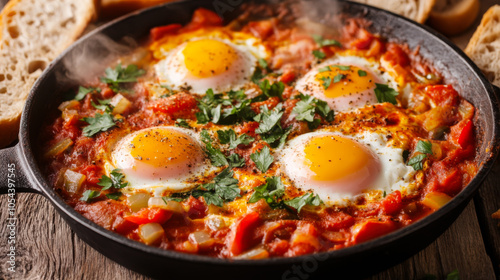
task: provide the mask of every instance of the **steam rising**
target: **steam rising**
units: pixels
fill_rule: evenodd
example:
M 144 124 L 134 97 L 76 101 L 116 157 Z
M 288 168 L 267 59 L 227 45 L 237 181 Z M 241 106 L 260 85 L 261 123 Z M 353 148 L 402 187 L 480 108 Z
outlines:
M 75 84 L 73 83 L 83 84 L 87 83 L 99 76 L 101 76 L 104 70 L 121 56 L 125 55 L 136 49 L 138 45 L 136 41 L 130 37 L 126 37 L 119 42 L 114 41 L 110 38 L 101 34 L 96 34 L 83 41 L 77 46 L 65 55 L 62 61 L 65 72 L 58 72 L 57 79 L 60 84 Z

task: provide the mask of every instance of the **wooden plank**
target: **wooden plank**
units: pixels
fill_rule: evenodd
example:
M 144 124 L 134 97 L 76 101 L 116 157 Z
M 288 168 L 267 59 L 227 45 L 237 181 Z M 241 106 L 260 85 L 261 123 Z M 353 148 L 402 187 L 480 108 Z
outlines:
M 435 275 L 440 279 L 446 279 L 447 274 L 457 269 L 460 275 L 460 279 L 495 279 L 493 266 L 486 252 L 474 206 L 474 202 L 471 202 L 457 220 L 448 230 L 429 246 L 414 256 L 398 265 L 370 278 L 374 280 L 391 279 L 421 279 L 427 274 Z
M 480 217 L 480 221 L 483 232 L 483 236 L 488 250 L 487 252 L 491 258 L 498 278 L 500 278 L 500 220 L 491 219 L 491 214 L 500 209 L 500 165 L 498 161 L 485 181 L 479 192 L 479 196 L 475 198 L 476 209 Z

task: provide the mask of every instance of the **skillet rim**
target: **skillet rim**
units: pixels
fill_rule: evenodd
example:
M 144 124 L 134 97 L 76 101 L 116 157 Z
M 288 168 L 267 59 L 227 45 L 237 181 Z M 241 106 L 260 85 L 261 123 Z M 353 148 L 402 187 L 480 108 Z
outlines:
M 74 221 L 103 237 L 128 247 L 148 253 L 158 257 L 194 262 L 202 262 L 206 264 L 250 266 L 267 266 L 289 264 L 301 262 L 310 257 L 321 255 L 322 258 L 331 259 L 354 255 L 384 247 L 397 240 L 401 239 L 434 223 L 443 216 L 450 213 L 464 203 L 469 203 L 473 196 L 477 191 L 498 156 L 500 143 L 499 132 L 500 110 L 498 106 L 498 98 L 495 93 L 493 87 L 487 80 L 476 65 L 455 45 L 442 35 L 427 27 L 393 13 L 363 4 L 346 1 L 338 1 L 348 5 L 352 5 L 380 13 L 385 13 L 397 20 L 402 20 L 429 39 L 442 42 L 460 56 L 463 64 L 473 71 L 474 75 L 480 82 L 487 94 L 494 120 L 492 136 L 491 150 L 487 153 L 491 156 L 480 165 L 478 172 L 465 188 L 442 208 L 420 220 L 388 234 L 363 243 L 333 251 L 323 252 L 293 257 L 280 257 L 258 260 L 249 260 L 227 259 L 196 255 L 170 250 L 159 249 L 127 238 L 104 228 L 86 218 L 63 201 L 60 197 L 46 181 L 43 174 L 39 168 L 30 143 L 30 119 L 31 109 L 37 106 L 33 100 L 46 76 L 50 75 L 56 64 L 60 63 L 63 57 L 89 38 L 104 31 L 113 29 L 114 25 L 125 20 L 130 20 L 135 17 L 140 19 L 142 15 L 154 10 L 172 6 L 185 6 L 190 3 L 201 2 L 197 0 L 186 0 L 188 1 L 172 2 L 142 10 L 123 16 L 97 28 L 83 36 L 61 54 L 48 66 L 37 80 L 31 90 L 22 114 L 19 142 L 21 161 L 25 173 L 32 184 L 40 189 L 40 194 L 49 199 L 58 211 L 62 211 Z M 423 59 L 432 59 L 427 56 Z

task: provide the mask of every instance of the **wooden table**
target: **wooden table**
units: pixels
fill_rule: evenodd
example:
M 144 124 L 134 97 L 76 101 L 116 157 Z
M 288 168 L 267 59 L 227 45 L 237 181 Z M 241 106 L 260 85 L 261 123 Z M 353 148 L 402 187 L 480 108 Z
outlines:
M 149 279 L 113 262 L 96 251 L 77 237 L 55 211 L 46 198 L 35 194 L 17 194 L 17 209 L 18 226 L 16 238 L 16 273 L 8 272 L 6 262 L 8 233 L 6 225 L 7 196 L 0 196 L 0 279 Z M 500 208 L 500 161 L 495 166 L 478 193 L 453 225 L 431 245 L 407 260 L 368 279 L 422 279 L 428 274 L 435 275 L 439 279 L 446 279 L 446 275 L 455 270 L 459 271 L 460 279 L 500 279 L 500 229 L 497 225 L 498 221 L 492 219 L 491 214 Z M 451 39 L 462 48 L 465 47 L 475 28 L 471 28 L 467 33 Z M 489 6 L 499 2 L 499 0 L 482 0 L 481 5 L 481 13 L 485 12 Z M 1 168 L 6 168 L 7 163 L 1 162 Z M 0 4 L 6 0 L 0 0 Z

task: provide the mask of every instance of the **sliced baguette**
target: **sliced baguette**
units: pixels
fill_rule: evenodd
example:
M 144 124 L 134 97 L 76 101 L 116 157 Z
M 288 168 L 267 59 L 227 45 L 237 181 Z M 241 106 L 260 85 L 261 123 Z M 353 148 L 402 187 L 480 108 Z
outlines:
M 437 0 L 435 5 L 431 12 L 427 23 L 435 29 L 448 36 L 456 35 L 464 31 L 473 24 L 478 15 L 480 6 L 479 0 Z
M 0 147 L 4 147 L 16 139 L 19 128 L 19 123 L 22 110 L 31 87 L 47 65 L 79 36 L 85 28 L 90 20 L 95 16 L 95 8 L 93 0 L 11 0 L 0 13 Z
M 500 5 L 494 5 L 484 15 L 479 26 L 473 35 L 465 50 L 466 54 L 473 60 L 493 84 L 500 87 Z
M 420 23 L 424 23 L 428 17 L 435 3 L 435 0 L 353 0 L 353 1 L 366 4 L 387 10 L 398 14 L 413 20 Z

